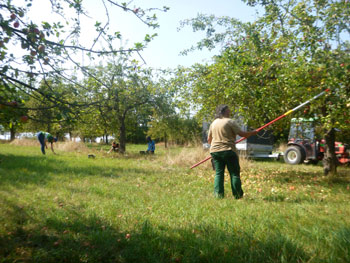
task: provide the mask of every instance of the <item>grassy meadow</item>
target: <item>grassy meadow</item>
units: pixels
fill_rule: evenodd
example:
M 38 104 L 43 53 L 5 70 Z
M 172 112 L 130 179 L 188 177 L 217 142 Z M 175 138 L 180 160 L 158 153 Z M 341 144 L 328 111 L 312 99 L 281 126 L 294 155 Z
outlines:
M 216 262 L 314 262 L 350 262 L 350 168 L 339 168 L 339 175 L 335 178 L 323 176 L 322 167 L 308 165 L 292 166 L 276 161 L 263 161 L 241 160 L 241 175 L 245 197 L 241 200 L 235 200 L 230 192 L 229 181 L 226 175 L 225 199 L 215 199 L 212 194 L 214 174 L 209 161 L 190 171 L 191 165 L 205 158 L 209 154 L 198 148 L 183 148 L 175 147 L 167 149 L 157 144 L 155 156 L 138 154 L 139 150 L 145 150 L 147 145 L 129 145 L 127 155 L 107 154 L 109 146 L 87 145 L 72 143 L 58 143 L 56 147 L 58 155 L 53 155 L 49 149 L 46 156 L 41 155 L 39 144 L 34 142 L 0 143 L 0 262 Z M 86 157 L 91 153 L 95 155 L 94 159 Z

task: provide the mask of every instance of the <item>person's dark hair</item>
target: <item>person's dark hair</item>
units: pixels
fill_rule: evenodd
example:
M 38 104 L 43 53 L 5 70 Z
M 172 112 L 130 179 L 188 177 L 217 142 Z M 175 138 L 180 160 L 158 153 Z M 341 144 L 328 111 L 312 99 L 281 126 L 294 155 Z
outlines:
M 147 142 L 151 142 L 152 141 L 150 136 L 149 136 L 146 138 Z
M 229 105 L 224 104 L 220 104 L 222 105 L 217 106 L 216 110 L 215 119 L 219 118 L 223 118 L 223 115 L 226 110 L 227 110 L 228 106 Z

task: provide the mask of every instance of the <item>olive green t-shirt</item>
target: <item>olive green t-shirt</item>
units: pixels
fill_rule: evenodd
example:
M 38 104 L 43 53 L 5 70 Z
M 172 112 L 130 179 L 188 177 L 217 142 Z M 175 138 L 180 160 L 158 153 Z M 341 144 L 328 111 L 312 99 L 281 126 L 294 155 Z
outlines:
M 208 138 L 211 135 L 212 139 L 210 150 L 211 154 L 213 152 L 217 152 L 231 150 L 235 151 L 236 149 L 235 144 L 236 136 L 241 130 L 241 129 L 237 124 L 236 122 L 229 118 L 218 118 L 213 121 L 210 126 L 208 134 Z

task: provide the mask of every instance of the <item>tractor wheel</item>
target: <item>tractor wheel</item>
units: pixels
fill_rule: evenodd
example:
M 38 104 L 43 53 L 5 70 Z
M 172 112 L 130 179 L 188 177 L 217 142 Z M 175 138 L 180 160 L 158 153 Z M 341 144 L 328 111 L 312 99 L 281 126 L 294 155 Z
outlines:
M 289 147 L 288 147 L 284 154 L 284 159 L 286 163 L 294 165 L 299 164 L 304 162 L 305 156 L 300 148 L 295 146 L 291 146 Z

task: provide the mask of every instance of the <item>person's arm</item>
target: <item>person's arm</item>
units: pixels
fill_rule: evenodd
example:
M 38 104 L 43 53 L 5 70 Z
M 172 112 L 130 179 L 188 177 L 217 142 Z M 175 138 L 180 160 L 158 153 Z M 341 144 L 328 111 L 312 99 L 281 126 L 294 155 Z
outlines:
M 212 136 L 213 135 L 209 134 L 207 140 L 209 145 L 210 143 L 211 145 L 212 140 Z
M 48 149 L 47 143 L 46 140 L 44 140 L 45 148 Z
M 255 130 L 254 131 L 246 132 L 242 131 L 238 132 L 238 135 L 242 137 L 249 138 L 249 137 L 257 134 L 259 132 Z
M 51 149 L 54 154 L 56 154 L 53 148 L 53 143 L 51 143 Z
M 232 126 L 234 133 L 237 134 L 242 137 L 249 138 L 249 137 L 257 134 L 259 132 L 255 130 L 251 131 L 247 131 L 247 132 L 241 130 L 241 128 L 235 121 L 231 120 L 231 122 L 230 122 Z
M 213 138 L 212 137 L 211 124 L 208 131 L 208 135 L 207 140 L 208 144 L 211 144 Z
M 109 154 L 113 149 L 113 145 L 110 150 L 107 152 Z

